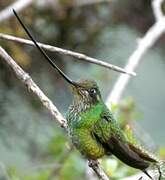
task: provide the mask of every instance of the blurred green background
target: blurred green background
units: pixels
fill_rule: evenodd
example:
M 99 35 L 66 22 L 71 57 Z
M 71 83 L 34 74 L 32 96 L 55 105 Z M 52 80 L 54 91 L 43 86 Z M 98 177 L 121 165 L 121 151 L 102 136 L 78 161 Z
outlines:
M 85 161 L 76 149 L 72 149 L 70 141 L 66 134 L 55 121 L 34 95 L 27 90 L 15 76 L 8 66 L 0 58 L 0 179 L 7 179 L 6 172 L 13 179 L 46 179 L 88 179 L 86 172 L 86 165 Z M 48 44 L 84 53 L 88 55 L 105 61 L 123 67 L 137 46 L 137 40 L 142 37 L 154 22 L 150 0 L 114 0 L 111 2 L 105 2 L 93 4 L 83 4 L 75 6 L 75 1 L 71 0 L 44 0 L 35 2 L 20 13 L 26 23 L 38 41 Z M 116 116 L 124 130 L 128 123 L 133 128 L 138 139 L 141 142 L 152 151 L 157 152 L 163 157 L 165 157 L 165 129 L 165 79 L 165 54 L 164 50 L 165 44 L 165 36 L 162 36 L 152 49 L 150 49 L 144 57 L 137 70 L 137 76 L 132 78 L 124 93 L 123 97 L 120 104 L 116 108 L 119 112 Z M 35 48 L 3 40 L 0 40 L 0 44 L 33 79 L 64 115 L 68 107 L 72 100 L 72 96 L 66 84 L 57 73 L 44 59 Z M 95 79 L 99 85 L 105 101 L 119 75 L 119 73 L 91 64 L 68 57 L 53 53 L 48 52 L 49 56 L 53 58 L 60 68 L 71 78 L 75 80 L 83 78 Z M 105 158 L 101 161 L 103 169 L 114 179 L 121 179 L 136 172 L 132 169 L 113 158 Z M 15 18 L 13 17 L 4 22 L 0 22 L 0 32 L 26 38 L 27 37 Z M 2 0 L 0 3 L 0 10 L 2 10 L 13 2 L 12 0 Z

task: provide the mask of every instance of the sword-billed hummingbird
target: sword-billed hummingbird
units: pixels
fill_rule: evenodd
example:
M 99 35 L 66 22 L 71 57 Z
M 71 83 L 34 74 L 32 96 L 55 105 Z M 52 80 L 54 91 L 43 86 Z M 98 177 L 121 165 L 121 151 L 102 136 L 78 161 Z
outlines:
M 16 17 L 28 35 L 39 50 L 48 61 L 60 74 L 68 83 L 72 90 L 74 97 L 73 102 L 70 106 L 66 117 L 68 126 L 69 133 L 72 141 L 75 146 L 87 159 L 92 160 L 96 160 L 100 158 L 105 155 L 114 155 L 124 163 L 134 168 L 142 170 L 150 179 L 154 179 L 148 174 L 147 170 L 150 166 L 154 165 L 158 168 L 159 174 L 159 180 L 162 176 L 161 167 L 162 161 L 159 160 L 128 141 L 123 131 L 119 126 L 117 122 L 114 118 L 111 112 L 105 104 L 103 100 L 98 86 L 96 82 L 92 80 L 83 80 L 76 82 L 67 77 L 52 60 L 48 56 L 44 50 L 40 47 L 34 38 L 31 34 L 15 11 L 14 9 L 13 11 Z

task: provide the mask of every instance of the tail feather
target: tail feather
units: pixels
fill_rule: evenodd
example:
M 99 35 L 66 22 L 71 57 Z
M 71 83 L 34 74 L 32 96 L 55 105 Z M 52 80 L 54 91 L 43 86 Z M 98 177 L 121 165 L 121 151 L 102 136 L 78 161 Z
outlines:
M 135 149 L 137 150 L 135 152 L 132 147 L 132 150 L 127 142 L 123 142 L 119 140 L 119 139 L 114 136 L 111 136 L 109 143 L 109 148 L 112 154 L 113 154 L 122 161 L 126 164 L 132 167 L 143 170 L 147 169 L 150 165 L 150 161 L 147 161 L 141 157 L 140 156 L 140 151 L 142 155 L 142 152 L 139 150 L 138 154 L 137 151 L 138 151 L 136 147 Z M 130 146 L 133 147 L 133 146 L 134 145 Z
M 145 160 L 153 163 L 157 163 L 158 162 L 157 158 L 152 155 L 143 149 L 139 147 L 137 147 L 130 143 L 128 143 L 130 148 L 131 149 L 138 154 L 141 158 Z
M 151 175 L 145 170 L 142 171 L 152 180 L 154 180 L 152 176 L 151 178 Z
M 149 171 L 151 176 L 156 180 L 165 180 L 165 161 L 161 160 L 152 153 L 145 150 L 140 146 L 137 147 L 131 144 L 129 144 L 129 147 L 135 152 L 143 159 L 151 163 L 151 165 L 147 168 Z M 143 172 L 146 174 L 144 171 Z
M 157 180 L 165 180 L 165 161 L 161 160 L 154 155 L 148 151 L 147 151 L 139 145 L 136 146 L 128 142 L 126 143 L 120 142 L 116 137 L 112 136 L 109 142 L 109 146 L 110 144 L 112 154 L 113 154 L 121 160 L 128 165 L 142 170 L 150 179 Z

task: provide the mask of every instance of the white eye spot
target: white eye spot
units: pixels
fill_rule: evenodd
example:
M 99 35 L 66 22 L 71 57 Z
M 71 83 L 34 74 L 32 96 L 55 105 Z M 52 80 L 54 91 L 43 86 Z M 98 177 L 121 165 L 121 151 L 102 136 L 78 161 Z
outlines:
M 91 88 L 89 92 L 90 94 L 91 95 L 97 94 L 96 93 L 96 89 L 92 88 L 92 90 Z

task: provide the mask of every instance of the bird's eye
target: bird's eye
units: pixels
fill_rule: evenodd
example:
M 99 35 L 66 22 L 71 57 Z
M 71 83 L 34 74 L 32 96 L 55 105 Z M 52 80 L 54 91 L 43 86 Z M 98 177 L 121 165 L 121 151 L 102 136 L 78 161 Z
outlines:
M 96 89 L 92 88 L 93 89 L 90 89 L 89 93 L 92 95 L 96 94 Z

